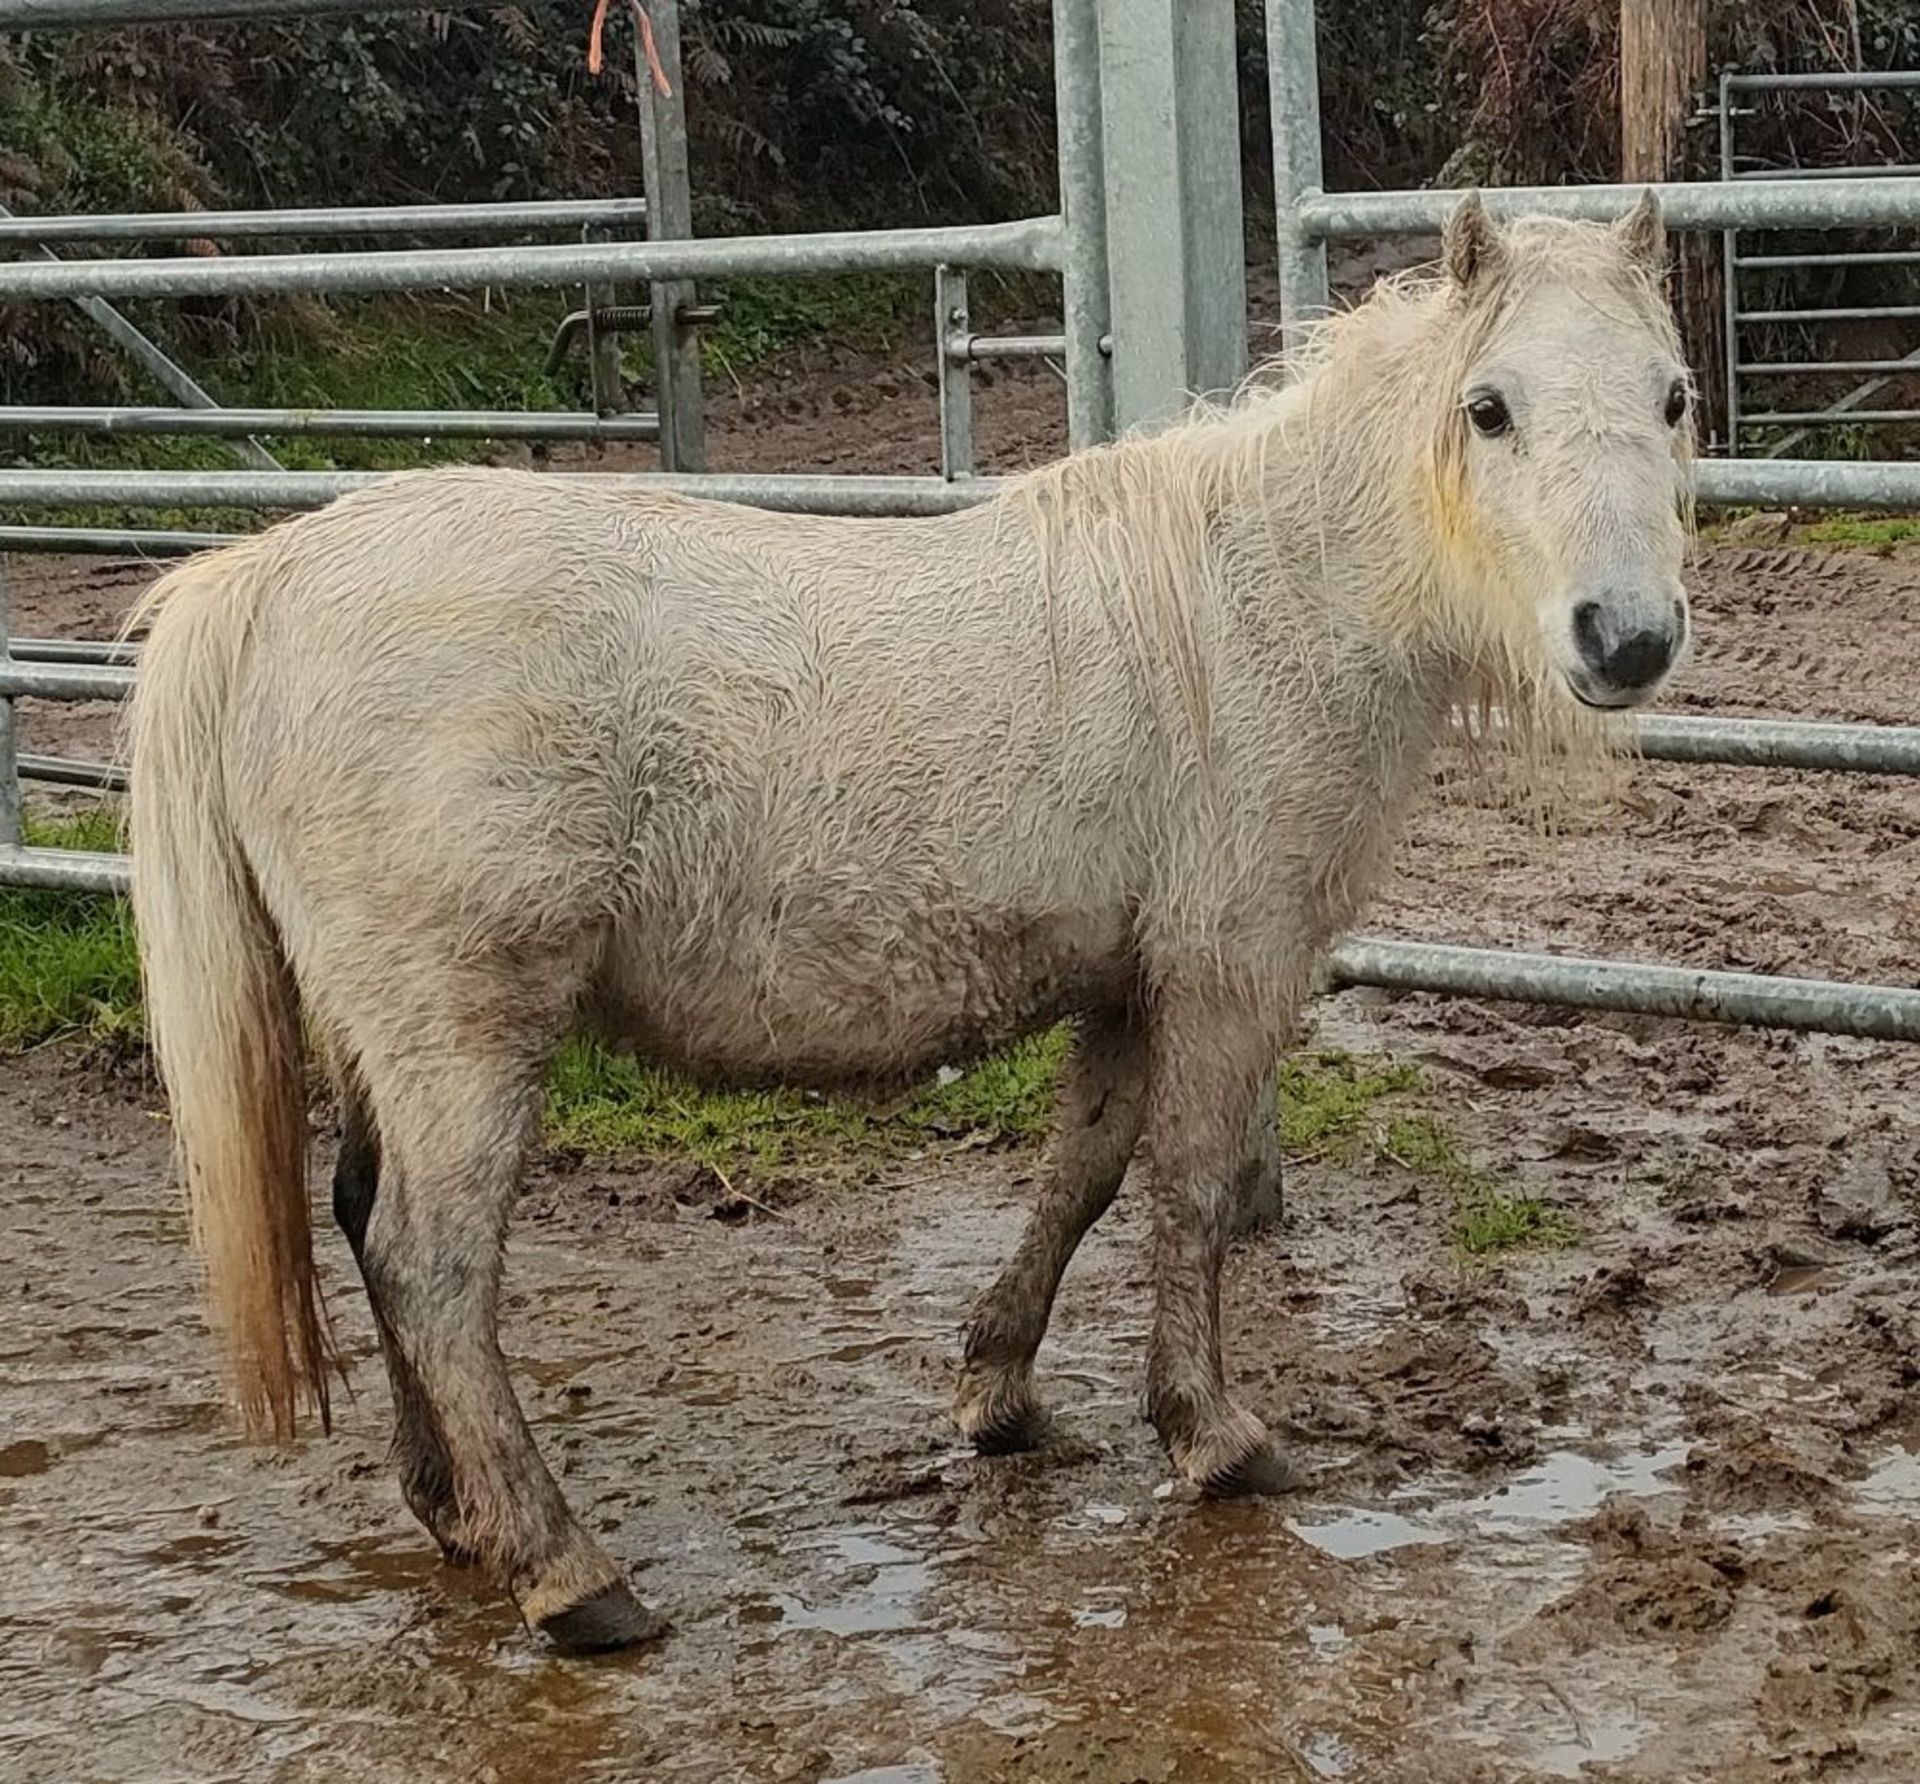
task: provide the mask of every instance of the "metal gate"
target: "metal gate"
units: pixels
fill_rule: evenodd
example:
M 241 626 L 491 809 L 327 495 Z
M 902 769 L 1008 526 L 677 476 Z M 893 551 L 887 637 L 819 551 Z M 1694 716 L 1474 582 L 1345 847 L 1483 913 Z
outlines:
M 1817 428 L 1841 421 L 1868 428 L 1920 420 L 1920 410 L 1866 407 L 1889 383 L 1920 370 L 1920 352 L 1889 360 L 1844 359 L 1774 360 L 1747 356 L 1748 329 L 1785 323 L 1801 326 L 1879 320 L 1912 320 L 1920 316 L 1920 305 L 1912 303 L 1816 308 L 1748 308 L 1749 274 L 1823 268 L 1920 266 L 1920 250 L 1885 250 L 1753 254 L 1742 251 L 1738 228 L 1722 231 L 1727 456 L 1741 456 L 1743 429 L 1794 429 L 1775 438 L 1762 456 L 1782 457 Z M 1756 74 L 1722 73 L 1716 102 L 1721 176 L 1725 182 L 1767 178 L 1886 178 L 1920 173 L 1920 165 L 1902 164 L 1760 170 L 1743 166 L 1737 136 L 1743 96 L 1807 92 L 1836 93 L 1920 88 L 1920 71 L 1878 73 Z M 1747 408 L 1742 396 L 1753 380 L 1789 377 L 1805 380 L 1866 376 L 1826 408 L 1816 409 Z
M 54 299 L 349 292 L 631 282 L 679 293 L 711 276 L 917 269 L 935 276 L 944 474 L 924 477 L 721 476 L 687 471 L 624 480 L 775 507 L 851 513 L 934 513 L 984 499 L 996 482 L 972 473 L 966 378 L 971 364 L 997 354 L 1059 354 L 1066 370 L 1071 440 L 1077 449 L 1178 412 L 1192 392 L 1229 388 L 1246 367 L 1246 324 L 1232 0 L 1054 0 L 1060 203 L 1055 214 L 990 225 L 699 240 L 649 214 L 650 241 L 0 265 L 0 297 Z M 1335 950 L 1334 981 L 1886 1037 L 1920 1040 L 1920 991 L 1355 938 Z M 1329 307 L 1325 244 L 1334 239 L 1436 234 L 1456 195 L 1441 191 L 1327 193 L 1322 180 L 1314 0 L 1266 0 L 1283 325 L 1290 339 Z M 1920 728 L 1650 716 L 1639 727 L 1643 754 L 1666 760 L 1920 774 Z M 280 509 L 321 506 L 373 475 L 252 470 L 184 473 L 0 470 L 0 507 L 94 504 Z M 1701 230 L 1920 223 L 1920 178 L 1681 183 L 1658 187 L 1671 228 Z M 34 660 L 0 653 L 0 882 L 110 890 L 125 885 L 125 860 L 23 846 L 9 717 L 12 698 L 122 698 L 135 670 L 123 661 Z M 1702 463 L 1697 483 L 1704 502 L 1920 509 L 1920 463 L 1773 460 Z M 366 10 L 371 0 L 0 0 L 0 30 Z M 1052 273 L 1063 280 L 1063 334 L 993 341 L 970 332 L 964 273 L 981 267 Z M 1591 185 L 1490 193 L 1490 209 L 1609 219 L 1630 209 L 1641 188 Z M 59 219 L 62 226 L 178 230 L 180 221 Z M 244 433 L 286 424 L 287 416 L 252 412 L 225 423 Z M 656 302 L 653 327 L 688 328 L 686 310 Z M 50 530 L 13 528 L 0 546 L 43 542 Z M 673 5 L 656 0 L 655 19 L 672 38 Z M 218 235 L 220 219 L 196 216 L 192 234 Z

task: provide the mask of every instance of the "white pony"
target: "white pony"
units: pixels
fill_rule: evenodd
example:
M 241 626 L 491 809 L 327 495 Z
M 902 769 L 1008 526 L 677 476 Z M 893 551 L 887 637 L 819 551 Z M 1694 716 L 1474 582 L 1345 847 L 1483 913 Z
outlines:
M 495 1338 L 502 1240 L 555 1046 L 582 1023 L 703 1079 L 884 1091 L 1067 1018 L 1076 1024 L 1050 1181 L 1020 1249 L 975 1315 L 958 1392 L 959 1425 L 985 1451 L 1031 1444 L 1044 1424 L 1031 1373 L 1060 1273 L 1142 1144 L 1156 1207 L 1149 1410 L 1183 1475 L 1216 1494 L 1282 1488 L 1290 1471 L 1223 1378 L 1217 1282 L 1251 1112 L 1292 1034 L 1317 961 L 1354 916 L 1453 708 L 1484 699 L 1550 733 L 1564 714 L 1646 700 L 1683 648 L 1688 385 L 1661 290 L 1662 229 L 1650 199 L 1614 228 L 1537 219 L 1497 230 L 1471 197 L 1449 223 L 1442 271 L 1388 284 L 1326 332 L 1303 379 L 1024 477 L 982 507 L 941 519 L 806 518 L 533 475 L 461 470 L 399 478 L 175 571 L 158 585 L 132 722 L 135 895 L 152 1024 L 215 1308 L 250 1424 L 285 1435 L 303 1398 L 325 1407 L 328 1360 L 309 1259 L 302 1023 L 319 1044 L 345 1113 L 334 1205 L 364 1274 L 391 1373 L 404 1493 L 448 1554 L 483 1559 L 562 1648 L 608 1648 L 656 1631 L 616 1564 L 574 1519 L 529 1436 Z

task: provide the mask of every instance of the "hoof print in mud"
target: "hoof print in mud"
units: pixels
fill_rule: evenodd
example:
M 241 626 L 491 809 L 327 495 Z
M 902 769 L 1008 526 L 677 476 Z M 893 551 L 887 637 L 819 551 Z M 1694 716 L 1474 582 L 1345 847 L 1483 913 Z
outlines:
M 660 1639 L 668 1633 L 672 1625 L 664 1615 L 643 1605 L 624 1584 L 614 1583 L 574 1605 L 541 1620 L 537 1627 L 559 1653 L 572 1657 L 611 1653 Z

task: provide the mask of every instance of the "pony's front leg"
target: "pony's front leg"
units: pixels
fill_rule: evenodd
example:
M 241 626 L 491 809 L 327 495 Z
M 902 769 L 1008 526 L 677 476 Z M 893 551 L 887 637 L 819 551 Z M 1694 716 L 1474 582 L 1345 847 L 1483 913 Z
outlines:
M 1148 1363 L 1149 1413 L 1181 1474 L 1212 1496 L 1281 1492 L 1300 1484 L 1300 1474 L 1281 1456 L 1260 1420 L 1234 1403 L 1225 1384 L 1220 1330 L 1219 1279 L 1225 1251 L 1244 1201 L 1249 1129 L 1276 1054 L 1274 1030 L 1244 998 L 1199 989 L 1162 992 L 1153 1015 L 1147 1144 L 1154 1201 L 1154 1280 L 1156 1301 Z

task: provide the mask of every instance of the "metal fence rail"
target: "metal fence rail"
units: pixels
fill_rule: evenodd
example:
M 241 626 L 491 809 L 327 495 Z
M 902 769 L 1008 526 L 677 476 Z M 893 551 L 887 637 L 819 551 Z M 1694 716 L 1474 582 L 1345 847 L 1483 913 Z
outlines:
M 159 557 L 179 556 L 238 542 L 245 534 L 154 528 L 0 525 L 0 552 Z
M 406 472 L 103 471 L 79 470 L 0 470 L 0 508 L 117 507 L 297 509 L 320 507 L 348 492 Z M 784 510 L 877 515 L 948 512 L 983 500 L 1002 485 L 997 477 L 975 477 L 957 483 L 934 477 L 724 473 L 565 473 L 632 489 L 655 488 Z M 1920 461 L 1741 460 L 1701 462 L 1694 472 L 1698 497 L 1707 506 L 1751 505 L 1920 511 Z
M 1330 960 L 1334 984 L 1544 1003 L 1604 1011 L 1841 1034 L 1879 1040 L 1920 1041 L 1920 990 L 1594 959 L 1356 937 L 1337 945 Z
M 1330 982 L 1339 989 L 1358 986 L 1555 1004 L 1604 1011 L 1840 1034 L 1880 1040 L 1920 1040 L 1920 991 L 1815 980 L 1355 937 L 1338 944 L 1330 959 Z M 123 894 L 131 881 L 125 857 L 0 845 L 0 881 L 60 890 Z
M 993 224 L 658 241 L 616 241 L 262 255 L 0 263 L 0 297 L 29 300 L 91 296 L 142 298 L 393 292 L 707 279 L 722 276 L 838 274 L 893 270 L 929 270 L 944 263 L 1013 271 L 1060 272 L 1064 263 L 1064 230 L 1057 215 Z
M 126 771 L 115 765 L 32 754 L 20 754 L 16 769 L 22 780 L 69 787 L 112 792 L 124 791 L 127 785 Z
M 1691 182 L 1651 183 L 1667 223 L 1672 229 L 1717 232 L 1730 226 L 1756 229 L 1833 228 L 1920 223 L 1920 176 L 1805 182 L 1772 178 L 1745 183 Z M 1305 194 L 1295 202 L 1305 235 L 1322 241 L 1396 235 L 1437 235 L 1460 193 L 1431 189 Z M 1483 195 L 1490 214 L 1504 218 L 1535 214 L 1606 222 L 1626 215 L 1648 185 L 1595 184 L 1586 186 L 1489 188 Z
M 640 208 L 654 240 L 0 265 L 0 298 L 224 296 L 643 282 L 653 286 L 655 344 L 671 355 L 675 388 L 691 373 L 684 310 L 659 295 L 716 276 L 945 268 L 964 320 L 965 268 L 1059 272 L 1064 283 L 1063 334 L 992 341 L 943 320 L 938 355 L 960 406 L 968 368 L 987 353 L 1065 356 L 1076 448 L 1163 411 L 1191 384 L 1214 388 L 1245 345 L 1211 337 L 1241 273 L 1237 205 L 1227 203 L 1217 178 L 1235 150 L 1229 1 L 1054 0 L 1061 214 L 990 226 L 692 240 L 683 222 L 661 241 L 661 210 Z M 1354 937 L 1334 952 L 1334 982 L 1920 1040 L 1920 992 Z M 1442 191 L 1330 193 L 1323 190 L 1313 0 L 1266 0 L 1284 327 L 1289 334 L 1328 309 L 1326 243 L 1340 238 L 1437 233 L 1458 195 Z M 1667 715 L 1642 721 L 1641 752 L 1658 760 L 1902 774 L 1920 773 L 1920 729 Z M 310 509 L 379 480 L 376 473 L 0 471 L 0 505 Z M 1675 229 L 1808 228 L 1920 223 L 1920 176 L 1834 176 L 1659 185 L 1666 220 Z M 971 445 L 947 458 L 955 477 L 666 476 L 595 479 L 791 509 L 869 515 L 950 513 L 992 495 L 998 480 L 971 476 Z M 1697 488 L 1703 502 L 1920 509 L 1920 463 L 1773 461 L 1701 464 Z M 373 10 L 362 0 L 0 0 L 0 29 Z M 11 758 L 11 698 L 117 699 L 133 684 L 127 662 L 0 648 L 0 761 Z M 108 891 L 125 888 L 123 859 L 22 847 L 13 774 L 0 775 L 0 881 Z M 1626 213 L 1642 188 L 1611 186 L 1510 189 L 1487 195 L 1492 211 L 1609 219 Z M 225 225 L 234 238 L 289 233 L 294 214 L 311 234 L 380 234 L 401 223 L 359 211 L 316 222 L 313 214 L 232 213 Z M 114 218 L 105 232 L 34 237 L 29 219 L 10 239 L 130 241 L 221 235 L 220 218 Z M 16 527 L 0 530 L 0 545 L 111 540 L 134 550 L 166 551 L 159 529 Z M 651 111 L 645 153 L 654 173 L 685 151 L 676 121 Z M 1793 87 L 1796 77 L 1735 78 L 1739 91 Z M 123 411 L 95 411 L 100 431 L 143 425 Z M 464 227 L 451 218 L 415 218 L 407 227 L 429 234 Z M 1919 75 L 1821 83 L 1830 86 L 1920 84 Z M 287 421 L 295 411 L 253 411 L 254 431 Z M 671 0 L 663 0 L 666 51 L 678 41 Z M 535 230 L 553 219 L 514 214 L 511 227 Z M 1188 32 L 1174 56 L 1169 32 L 1175 16 Z M 473 425 L 502 425 L 497 415 L 469 412 Z
M 1634 727 L 1635 747 L 1642 758 L 1662 762 L 1912 776 L 1920 774 L 1920 726 L 1888 725 L 1684 715 L 1651 714 L 1640 716 Z
M 281 237 L 315 238 L 393 234 L 499 234 L 596 225 L 644 225 L 649 211 L 644 196 L 599 199 L 413 204 L 374 206 L 23 216 L 0 217 L 0 244 L 117 243 Z
M 288 510 L 320 508 L 352 491 L 418 472 L 328 472 L 0 470 L 0 508 L 95 506 Z M 789 511 L 877 515 L 945 514 L 977 503 L 999 486 L 998 479 L 980 478 L 956 484 L 937 477 L 727 473 L 621 473 L 565 472 L 566 480 L 638 491 L 652 489 Z
M 416 439 L 424 442 L 456 438 L 551 441 L 651 441 L 659 438 L 660 417 L 651 413 L 604 416 L 586 412 L 523 410 L 515 411 L 183 408 L 56 406 L 0 406 L 0 433 L 61 432 L 95 435 L 244 437 L 252 435 L 321 436 Z
M 413 0 L 0 0 L 0 33 L 71 28 L 117 29 L 140 24 L 295 18 L 350 13 L 366 14 L 387 11 L 453 11 L 493 5 L 493 0 Z
M 1741 380 L 1779 374 L 1773 366 L 1742 351 L 1742 330 L 1745 325 L 1813 324 L 1920 317 L 1920 305 L 1786 305 L 1763 308 L 1748 303 L 1743 280 L 1754 273 L 1910 265 L 1920 263 L 1920 252 L 1897 250 L 1749 254 L 1741 251 L 1739 231 L 1729 225 L 1722 237 L 1723 288 L 1722 292 L 1726 393 L 1725 450 L 1730 457 L 1740 456 L 1746 431 L 1758 427 L 1796 430 L 1775 435 L 1765 447 L 1765 457 L 1786 456 L 1814 428 L 1843 421 L 1860 427 L 1913 421 L 1920 410 L 1865 406 L 1896 378 L 1912 372 L 1920 355 L 1872 369 L 1875 374 L 1818 410 L 1751 410 Z M 1848 177 L 1893 178 L 1920 173 L 1920 166 L 1908 163 L 1854 166 L 1742 167 L 1737 145 L 1738 118 L 1746 115 L 1736 101 L 1741 94 L 1855 92 L 1917 85 L 1903 73 L 1841 75 L 1743 76 L 1728 72 L 1721 76 L 1717 95 L 1720 177 L 1723 182 L 1746 182 L 1769 178 L 1824 181 Z M 1796 365 L 1802 376 L 1828 376 L 1839 367 Z

